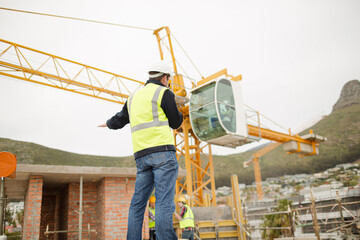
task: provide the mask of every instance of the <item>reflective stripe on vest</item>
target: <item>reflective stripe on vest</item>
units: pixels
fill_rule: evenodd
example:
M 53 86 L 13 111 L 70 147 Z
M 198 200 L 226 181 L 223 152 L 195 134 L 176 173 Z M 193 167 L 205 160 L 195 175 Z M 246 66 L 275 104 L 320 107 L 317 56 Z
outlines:
M 149 216 L 149 228 L 154 228 L 155 226 L 155 220 L 152 220 Z M 155 209 L 153 209 L 149 207 L 148 206 L 149 213 L 150 211 L 153 215 L 155 218 Z
M 164 93 L 167 89 L 166 87 L 157 85 L 157 84 L 148 83 L 145 87 L 138 91 L 128 99 L 128 110 L 131 128 L 132 136 L 133 149 L 135 153 L 148 148 L 169 145 L 174 145 L 174 137 L 168 123 L 168 120 L 161 106 L 161 104 Z
M 194 215 L 190 207 L 186 205 L 183 206 L 187 208 L 187 210 L 184 215 L 181 221 L 180 222 L 180 228 L 182 229 L 188 227 L 195 227 L 194 219 Z
M 140 124 L 137 125 L 133 127 L 131 127 L 131 131 L 132 133 L 136 131 L 152 127 L 169 125 L 168 124 L 168 121 L 161 121 L 159 120 L 158 107 L 157 103 L 160 93 L 160 92 L 164 87 L 159 86 L 155 91 L 155 92 L 151 101 L 152 103 L 152 107 L 153 121 L 151 122 L 147 122 Z M 132 100 L 134 96 L 135 95 L 132 95 L 129 100 L 129 109 L 131 109 Z

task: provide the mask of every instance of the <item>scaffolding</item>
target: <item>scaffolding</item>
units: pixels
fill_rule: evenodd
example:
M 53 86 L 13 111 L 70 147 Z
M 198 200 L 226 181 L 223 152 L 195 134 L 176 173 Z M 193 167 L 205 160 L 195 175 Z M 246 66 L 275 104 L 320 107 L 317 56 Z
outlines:
M 267 215 L 287 215 L 289 220 L 283 227 L 268 227 L 264 226 L 256 227 L 251 227 L 247 224 L 247 229 L 250 233 L 254 233 L 255 230 L 265 231 L 265 235 L 269 234 L 269 230 L 281 230 L 283 235 L 284 230 L 288 230 L 286 236 L 281 237 L 290 237 L 287 239 L 296 239 L 295 229 L 310 226 L 312 226 L 313 232 L 316 239 L 319 240 L 329 236 L 330 233 L 337 233 L 338 236 L 343 237 L 340 239 L 351 237 L 351 239 L 360 239 L 360 218 L 359 214 L 360 206 L 360 201 L 346 202 L 342 200 L 337 192 L 338 196 L 335 203 L 331 204 L 321 205 L 316 206 L 315 199 L 312 194 L 310 206 L 291 209 L 291 205 L 288 205 L 288 209 L 285 211 L 270 212 L 258 214 L 251 214 L 246 216 L 247 219 L 253 217 L 263 217 Z M 335 209 L 339 212 L 339 218 L 335 218 L 331 221 L 328 220 Z M 311 221 L 301 220 L 301 216 L 305 216 L 300 212 L 305 212 L 305 215 L 309 213 L 311 214 Z M 350 211 L 348 206 L 357 206 L 357 216 L 353 215 Z M 321 210 L 326 208 L 332 209 L 324 215 Z M 353 219 L 346 219 L 344 215 L 344 211 Z M 319 217 L 319 213 L 323 214 Z M 326 218 L 321 218 L 326 215 Z M 337 225 L 336 228 L 332 226 Z
M 79 194 L 79 210 L 75 212 L 79 215 L 78 226 L 78 230 L 59 230 L 49 231 L 49 225 L 47 225 L 46 230 L 44 233 L 46 237 L 47 240 L 50 234 L 67 233 L 78 233 L 78 239 L 81 240 L 82 240 L 82 235 L 84 232 L 88 234 L 88 236 L 89 240 L 92 233 L 97 234 L 97 233 L 96 229 L 91 229 L 89 222 L 87 228 L 88 229 L 83 230 L 83 213 L 84 215 L 83 208 L 83 177 L 81 174 L 79 185 L 80 183 Z

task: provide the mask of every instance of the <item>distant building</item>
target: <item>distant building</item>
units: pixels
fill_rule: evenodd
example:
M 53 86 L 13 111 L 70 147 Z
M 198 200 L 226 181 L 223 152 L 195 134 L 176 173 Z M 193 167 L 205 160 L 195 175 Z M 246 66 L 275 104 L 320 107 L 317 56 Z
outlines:
M 330 185 L 332 189 L 338 189 L 342 187 L 343 185 L 343 183 L 336 181 L 331 181 Z
M 224 187 L 220 187 L 217 189 L 216 189 L 215 193 L 216 191 L 216 195 L 220 195 L 220 194 L 224 196 L 226 196 L 230 194 L 231 190 L 231 188 L 226 186 L 222 186 Z
M 15 214 L 17 213 L 23 210 L 24 210 L 24 202 L 20 201 L 22 202 L 12 202 L 8 203 L 7 207 L 5 208 L 8 210 L 12 212 L 13 216 L 17 215 Z
M 304 188 L 305 189 L 300 190 L 300 194 L 304 196 L 305 200 L 310 200 L 311 198 L 311 188 L 313 192 L 313 196 L 316 198 L 324 198 L 328 196 L 331 191 L 332 190 L 331 185 L 320 185 L 322 186 L 312 188 L 308 187 Z M 336 192 L 335 190 L 335 194 L 336 196 Z
M 323 177 L 323 173 L 315 173 L 314 176 L 316 178 L 322 178 Z
M 328 169 L 328 172 L 335 172 L 341 170 L 341 168 L 337 167 L 332 168 Z
M 282 181 L 280 180 L 282 179 L 278 178 L 270 177 L 272 178 L 268 178 L 267 177 L 266 182 L 273 183 L 278 183 Z
M 342 215 L 345 223 L 348 223 L 359 217 L 360 209 L 360 188 L 351 189 L 345 188 L 337 190 L 332 189 L 328 190 L 322 188 L 323 191 L 319 192 L 320 188 L 314 189 L 315 204 L 316 206 L 317 218 L 320 228 L 320 236 L 325 238 L 336 237 L 338 233 L 337 232 L 327 233 L 330 229 L 338 228 L 342 221 L 341 214 L 337 205 L 337 201 L 338 197 L 336 192 L 338 192 L 342 203 L 343 203 Z M 309 210 L 311 203 L 310 199 L 309 200 L 293 203 L 291 207 L 298 209 L 304 208 L 304 210 L 298 210 L 298 227 L 295 232 L 295 237 L 314 237 L 315 233 L 312 224 L 312 216 Z
M 342 168 L 345 170 L 352 167 L 359 167 L 359 165 L 358 164 L 354 164 L 349 163 L 345 164 L 340 164 L 336 165 L 336 167 L 341 169 Z
M 360 211 L 360 188 L 351 189 L 345 188 L 338 190 L 331 189 L 329 185 L 323 187 L 313 188 L 313 195 L 316 199 L 317 217 L 320 228 L 320 234 L 322 239 L 332 239 L 338 235 L 336 232 L 330 233 L 325 232 L 338 226 L 341 221 L 341 215 L 337 205 L 336 207 L 338 197 L 336 192 L 338 191 L 344 208 L 342 212 L 345 222 L 349 222 L 359 217 Z M 292 202 L 292 209 L 297 209 L 297 220 L 295 233 L 295 237 L 300 238 L 314 237 L 315 235 L 312 223 L 312 216 L 309 208 L 311 205 L 310 197 L 306 194 L 310 194 L 310 189 L 306 189 L 301 192 L 305 194 L 306 198 L 302 195 L 285 198 Z M 264 216 L 271 213 L 273 208 L 277 205 L 276 199 L 263 199 L 265 200 L 257 201 L 245 202 L 245 216 L 250 227 L 252 240 L 261 240 L 262 229 L 259 229 L 263 221 Z M 355 203 L 350 205 L 346 203 Z
M 9 230 L 10 234 L 12 232 L 21 231 L 21 226 L 19 220 L 18 218 L 17 220 L 17 213 L 18 213 L 24 210 L 24 202 L 22 201 L 18 202 L 9 202 L 7 206 L 6 205 L 6 209 L 12 213 L 12 219 L 15 220 L 16 226 L 9 226 L 8 232 Z

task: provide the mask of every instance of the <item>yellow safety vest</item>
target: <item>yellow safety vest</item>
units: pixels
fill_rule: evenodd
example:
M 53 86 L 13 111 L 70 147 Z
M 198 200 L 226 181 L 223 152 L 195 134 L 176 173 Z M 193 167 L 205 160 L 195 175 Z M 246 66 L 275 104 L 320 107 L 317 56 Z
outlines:
M 134 153 L 148 148 L 166 145 L 174 145 L 174 139 L 173 134 L 169 126 L 167 118 L 161 106 L 162 97 L 167 88 L 156 84 L 148 83 L 145 87 L 128 98 L 128 109 L 131 128 L 133 149 Z
M 187 209 L 187 210 L 183 216 L 181 221 L 180 222 L 180 228 L 182 229 L 188 227 L 193 227 L 193 229 L 195 225 L 194 220 L 194 215 L 190 207 L 186 205 L 184 205 Z
M 155 226 L 155 220 L 152 220 L 149 216 L 149 229 L 152 228 L 156 227 Z M 153 215 L 154 217 L 155 215 L 155 209 L 150 208 L 149 206 L 148 209 Z

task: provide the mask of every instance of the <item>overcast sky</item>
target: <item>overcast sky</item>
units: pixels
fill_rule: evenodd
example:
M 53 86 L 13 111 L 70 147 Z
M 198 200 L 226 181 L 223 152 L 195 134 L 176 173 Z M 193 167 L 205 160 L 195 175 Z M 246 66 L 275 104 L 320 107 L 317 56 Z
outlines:
M 243 74 L 242 86 L 243 98 L 245 103 L 285 127 L 295 129 L 316 116 L 330 113 L 345 83 L 354 79 L 360 79 L 360 0 L 285 0 L 243 1 L 239 0 L 223 1 L 204 0 L 198 1 L 171 1 L 67 0 L 1 0 L 0 7 L 95 20 L 155 29 L 167 25 L 205 77 L 225 68 L 233 75 Z M 130 128 L 116 131 L 96 127 L 122 109 L 121 105 L 0 76 L 0 137 L 37 143 L 49 147 L 77 153 L 113 156 L 127 156 L 132 154 Z M 152 31 L 141 30 L 0 10 L 0 38 L 95 67 L 143 81 L 147 80 L 147 67 L 159 58 L 157 43 Z M 180 50 L 175 55 L 194 79 L 200 80 L 200 76 L 191 67 Z M 239 147 L 235 150 L 214 146 L 213 154 L 227 154 L 244 151 L 245 147 Z

